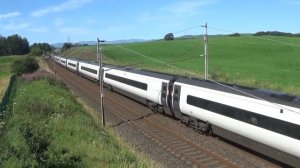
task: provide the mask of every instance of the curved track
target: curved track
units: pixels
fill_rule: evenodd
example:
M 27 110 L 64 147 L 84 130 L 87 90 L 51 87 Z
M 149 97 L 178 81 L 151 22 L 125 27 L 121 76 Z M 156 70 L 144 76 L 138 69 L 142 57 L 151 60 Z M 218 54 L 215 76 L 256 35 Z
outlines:
M 187 138 L 183 135 L 161 123 L 157 122 L 148 116 L 154 115 L 154 113 L 140 104 L 136 103 L 131 103 L 133 102 L 117 94 L 112 93 L 108 90 L 105 90 L 105 94 L 104 105 L 105 111 L 113 114 L 121 120 L 118 124 L 129 123 L 141 133 L 155 142 L 160 146 L 192 167 L 240 167 L 237 162 L 230 161 L 215 153 Z M 81 78 L 77 75 L 56 64 L 52 61 L 47 62 L 53 71 L 55 71 L 73 90 L 80 90 L 85 93 L 86 98 L 99 104 L 99 86 L 83 78 Z M 260 167 L 258 166 L 252 165 L 251 167 Z

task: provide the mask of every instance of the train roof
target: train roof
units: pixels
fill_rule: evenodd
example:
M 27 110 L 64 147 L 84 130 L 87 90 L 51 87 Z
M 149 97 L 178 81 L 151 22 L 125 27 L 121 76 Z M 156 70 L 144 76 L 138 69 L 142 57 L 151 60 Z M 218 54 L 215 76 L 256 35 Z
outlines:
M 295 107 L 300 108 L 300 96 L 292 95 L 280 92 L 276 92 L 274 91 L 261 89 L 250 87 L 238 85 L 219 82 L 219 83 L 208 80 L 198 79 L 194 78 L 190 79 L 188 78 L 182 77 L 176 80 L 176 82 L 178 82 L 193 85 L 216 90 L 231 93 L 249 97 L 256 97 L 272 102 L 276 103 Z
M 111 68 L 124 71 L 132 73 L 144 75 L 153 77 L 167 80 L 171 80 L 171 79 L 175 78 L 175 75 L 172 75 L 164 73 L 155 72 L 151 71 L 143 70 L 136 68 L 129 67 L 123 66 L 118 66 L 106 64 L 105 67 L 110 68 Z

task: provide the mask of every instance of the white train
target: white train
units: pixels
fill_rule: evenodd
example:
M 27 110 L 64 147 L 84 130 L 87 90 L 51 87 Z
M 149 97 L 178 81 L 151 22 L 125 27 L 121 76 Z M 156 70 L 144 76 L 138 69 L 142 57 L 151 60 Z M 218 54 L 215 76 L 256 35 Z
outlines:
M 166 74 L 135 69 L 126 67 L 120 67 L 109 65 L 104 66 L 103 78 L 105 86 L 124 95 L 134 99 L 148 106 L 154 110 L 167 114 L 175 118 L 180 120 L 189 126 L 198 129 L 207 134 L 214 134 L 241 145 L 291 166 L 296 167 L 300 167 L 300 97 L 281 93 L 227 84 L 220 84 L 205 80 L 197 79 L 192 79 Z M 75 71 L 79 74 L 99 82 L 99 66 L 91 63 L 54 56 L 53 60 L 73 71 Z

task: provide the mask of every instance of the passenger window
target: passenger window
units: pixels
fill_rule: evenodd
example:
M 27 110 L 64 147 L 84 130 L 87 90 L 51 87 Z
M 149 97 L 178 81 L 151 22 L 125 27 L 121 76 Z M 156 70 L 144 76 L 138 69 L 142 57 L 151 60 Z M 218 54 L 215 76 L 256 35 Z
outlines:
M 175 94 L 178 94 L 178 89 L 175 89 Z

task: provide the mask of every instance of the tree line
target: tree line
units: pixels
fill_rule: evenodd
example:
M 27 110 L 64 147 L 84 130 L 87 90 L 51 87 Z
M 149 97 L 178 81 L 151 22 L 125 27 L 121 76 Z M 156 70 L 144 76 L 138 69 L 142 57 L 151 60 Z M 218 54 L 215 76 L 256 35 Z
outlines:
M 35 56 L 39 56 L 43 54 L 44 53 L 53 51 L 55 48 L 49 44 L 47 43 L 33 43 L 30 47 L 31 53 L 30 51 L 30 55 Z
M 9 55 L 21 55 L 28 54 L 30 51 L 29 43 L 27 39 L 20 36 L 16 34 L 12 35 L 7 37 L 7 38 L 0 35 L 0 56 Z
M 16 34 L 6 37 L 0 35 L 0 56 L 13 55 L 22 55 L 29 54 L 35 56 L 39 56 L 46 52 L 50 52 L 55 48 L 50 45 L 51 44 L 45 43 L 34 43 L 33 45 L 29 46 L 29 43 L 27 39 L 26 38 L 22 38 L 20 35 Z
M 253 35 L 256 36 L 267 36 L 265 35 L 274 36 L 279 36 L 294 37 L 300 37 L 300 33 L 295 34 L 291 33 L 282 32 L 276 31 L 267 31 L 263 32 L 265 31 L 259 31 L 261 32 L 257 32 Z

